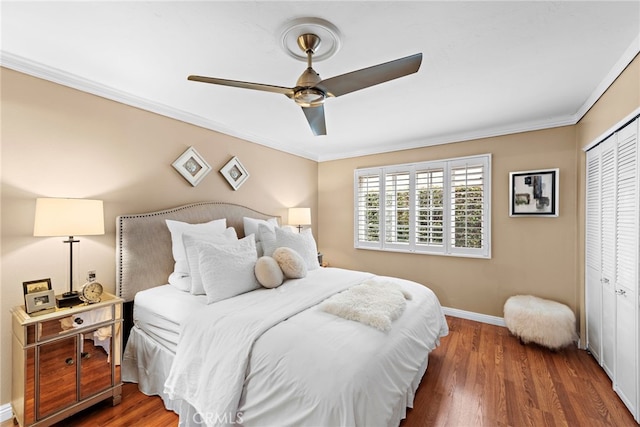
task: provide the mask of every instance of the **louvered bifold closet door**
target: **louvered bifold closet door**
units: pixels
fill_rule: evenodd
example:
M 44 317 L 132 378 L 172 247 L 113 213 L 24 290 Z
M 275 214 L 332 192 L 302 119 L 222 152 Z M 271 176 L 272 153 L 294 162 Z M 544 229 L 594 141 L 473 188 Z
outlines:
M 610 377 L 614 378 L 616 320 L 614 284 L 615 280 L 615 235 L 616 225 L 615 221 L 616 207 L 616 135 L 612 135 L 600 145 L 601 153 L 601 236 L 602 266 L 601 271 L 602 293 L 602 306 L 601 311 L 602 323 L 601 358 L 600 363 Z
M 602 266 L 601 235 L 601 202 L 600 194 L 601 172 L 600 162 L 601 158 L 601 147 L 599 146 L 586 153 L 586 211 L 585 252 L 586 274 L 585 278 L 586 288 L 586 311 L 592 315 L 587 316 L 586 328 L 587 332 L 587 347 L 599 363 L 602 359 L 602 294 L 601 271 Z
M 639 238 L 638 165 L 637 120 L 617 133 L 616 214 L 615 218 L 616 226 L 615 242 L 616 260 L 615 268 L 616 318 L 616 354 L 614 387 L 632 413 L 636 414 L 638 402 L 638 373 L 637 369 L 638 337 L 638 253 Z

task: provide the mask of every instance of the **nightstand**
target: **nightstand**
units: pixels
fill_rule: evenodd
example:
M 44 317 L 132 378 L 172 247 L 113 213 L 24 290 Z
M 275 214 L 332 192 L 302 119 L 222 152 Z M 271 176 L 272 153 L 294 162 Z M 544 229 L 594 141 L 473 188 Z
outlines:
M 27 314 L 22 305 L 12 308 L 12 407 L 15 418 L 21 426 L 49 426 L 100 401 L 110 398 L 114 406 L 120 403 L 122 388 L 120 365 L 122 350 L 122 315 L 123 299 L 104 293 L 101 302 L 93 304 L 83 304 L 38 315 L 38 313 Z

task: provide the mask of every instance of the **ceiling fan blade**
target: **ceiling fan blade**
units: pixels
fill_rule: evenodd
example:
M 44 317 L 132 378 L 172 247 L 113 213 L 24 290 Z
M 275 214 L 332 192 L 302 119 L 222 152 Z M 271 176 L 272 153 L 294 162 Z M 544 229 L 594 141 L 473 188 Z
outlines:
M 321 81 L 316 87 L 324 91 L 329 96 L 339 96 L 372 86 L 417 72 L 421 64 L 422 58 L 422 53 L 420 53 L 392 61 L 337 76 Z
M 312 131 L 315 136 L 326 135 L 326 129 L 325 120 L 324 109 L 323 105 L 315 107 L 301 107 L 306 117 Z
M 188 76 L 188 80 L 234 87 L 257 90 L 270 92 L 283 94 L 292 99 L 294 93 L 294 89 L 285 87 L 264 84 L 247 82 L 199 76 L 193 75 Z

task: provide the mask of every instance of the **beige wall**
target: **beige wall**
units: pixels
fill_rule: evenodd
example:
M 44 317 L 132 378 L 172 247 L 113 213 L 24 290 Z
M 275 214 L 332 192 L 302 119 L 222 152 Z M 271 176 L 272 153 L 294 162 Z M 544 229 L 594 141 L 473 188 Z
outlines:
M 381 274 L 403 277 L 425 284 L 434 290 L 444 306 L 473 312 L 502 317 L 502 307 L 507 297 L 521 293 L 534 294 L 564 302 L 574 309 L 578 309 L 576 267 L 576 168 L 575 131 L 573 126 L 485 139 L 321 163 L 319 167 L 319 225 L 320 247 L 327 261 L 336 266 L 366 270 Z M 353 181 L 354 169 L 381 165 L 406 163 L 473 155 L 492 153 L 492 258 L 487 260 L 433 255 L 395 253 L 356 249 L 353 244 Z M 510 218 L 508 212 L 509 172 L 545 168 L 560 168 L 560 214 L 558 218 Z
M 585 115 L 581 119 L 576 126 L 576 132 L 578 156 L 578 192 L 579 196 L 578 203 L 579 208 L 577 221 L 578 225 L 578 260 L 577 271 L 579 282 L 578 286 L 582 307 L 584 307 L 585 267 L 584 261 L 585 257 L 584 247 L 585 241 L 584 231 L 585 227 L 585 168 L 586 156 L 583 149 L 602 138 L 604 132 L 610 131 L 612 126 L 620 125 L 620 121 L 640 108 L 640 56 L 636 56 L 632 62 Z M 584 315 L 581 319 L 581 335 L 585 336 L 586 328 Z
M 286 218 L 288 206 L 310 206 L 315 219 L 317 211 L 317 163 L 298 157 L 104 99 L 3 68 L 1 102 L 2 136 L 2 184 L 1 205 L 2 225 L 0 375 L 0 405 L 10 402 L 10 307 L 23 303 L 22 281 L 50 277 L 57 294 L 65 290 L 68 276 L 68 246 L 62 243 L 63 238 L 36 238 L 32 237 L 35 197 L 71 197 L 104 199 L 106 235 L 80 238 L 81 242 L 75 249 L 79 253 L 77 282 L 81 283 L 88 269 L 95 269 L 99 279 L 110 292 L 114 291 L 115 263 L 115 217 L 120 214 L 144 212 L 204 200 L 233 202 Z M 171 164 L 188 146 L 194 146 L 214 169 L 197 187 L 193 187 L 174 170 Z M 218 171 L 233 156 L 238 156 L 252 176 L 238 191 L 233 191 Z

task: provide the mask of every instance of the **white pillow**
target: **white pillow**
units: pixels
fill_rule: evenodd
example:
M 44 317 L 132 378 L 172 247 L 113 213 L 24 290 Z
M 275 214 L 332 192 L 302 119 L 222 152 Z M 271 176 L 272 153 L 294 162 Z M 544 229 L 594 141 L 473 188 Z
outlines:
M 275 258 L 264 256 L 257 259 L 255 266 L 255 275 L 261 285 L 266 288 L 275 288 L 281 285 L 284 280 L 283 272 Z
M 259 229 L 259 225 L 262 224 L 266 225 L 269 229 L 273 230 L 279 226 L 277 218 L 270 218 L 266 220 L 257 219 L 248 217 L 243 218 L 244 231 L 244 235 L 247 236 L 254 233 L 256 242 L 260 242 Z
M 199 247 L 199 268 L 207 298 L 207 304 L 209 304 L 260 288 L 254 272 L 257 257 L 254 238 L 250 236 L 239 240 L 237 242 L 221 245 L 201 243 L 196 243 Z
M 188 276 L 189 270 L 182 236 L 184 232 L 199 233 L 205 235 L 219 234 L 225 232 L 226 228 L 226 218 L 223 218 L 205 223 L 197 224 L 191 224 L 179 221 L 171 220 L 165 220 L 168 228 L 171 234 L 172 244 L 172 252 L 175 262 L 174 271 L 169 277 L 169 283 L 182 290 L 188 291 L 190 288 L 190 281 L 185 281 L 184 277 Z
M 308 270 L 313 270 L 319 268 L 317 252 L 317 246 L 312 234 L 311 229 L 304 229 L 301 233 L 293 232 L 278 227 L 272 230 L 261 224 L 259 227 L 259 231 L 265 256 L 271 256 L 275 250 L 280 247 L 287 247 L 294 250 L 301 256 L 305 263 Z
M 273 253 L 273 258 L 277 263 L 277 264 L 286 278 L 291 279 L 304 278 L 307 274 L 307 269 L 306 264 L 302 257 L 293 249 L 286 247 L 279 247 Z
M 189 233 L 183 233 L 183 239 L 189 270 L 189 274 L 183 280 L 189 280 L 190 286 L 190 293 L 194 295 L 204 295 L 205 293 L 200 272 L 199 263 L 199 254 L 200 246 L 196 243 L 211 244 L 229 244 L 238 241 L 237 235 L 234 228 L 230 227 L 224 233 L 216 235 L 208 236 L 203 239 L 201 235 Z

